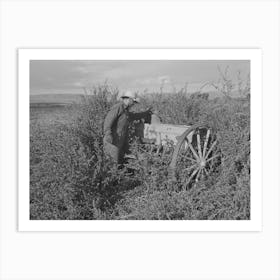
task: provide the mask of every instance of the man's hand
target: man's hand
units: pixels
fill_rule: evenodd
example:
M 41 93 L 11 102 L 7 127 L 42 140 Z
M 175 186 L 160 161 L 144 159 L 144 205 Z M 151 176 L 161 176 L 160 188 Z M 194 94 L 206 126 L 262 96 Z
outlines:
M 158 110 L 154 109 L 151 105 L 151 107 L 149 107 L 148 111 L 150 114 L 154 114 L 158 115 L 159 114 Z

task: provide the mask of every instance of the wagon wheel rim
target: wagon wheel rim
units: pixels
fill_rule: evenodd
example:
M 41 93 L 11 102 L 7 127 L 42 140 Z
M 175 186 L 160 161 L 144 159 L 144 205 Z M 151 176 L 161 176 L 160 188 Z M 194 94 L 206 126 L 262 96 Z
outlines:
M 182 147 L 186 146 L 184 159 L 189 163 L 186 167 L 180 171 L 184 173 L 184 180 L 183 185 L 186 190 L 192 181 L 195 185 L 199 180 L 208 176 L 211 170 L 211 167 L 216 158 L 220 156 L 219 154 L 214 154 L 217 144 L 217 140 L 215 139 L 213 131 L 211 129 L 204 126 L 194 126 L 187 130 L 180 138 L 175 148 L 172 160 L 170 165 L 171 169 L 175 170 L 177 166 L 177 162 L 180 157 L 180 153 L 182 149 Z M 200 132 L 203 129 L 207 130 L 206 135 L 202 137 Z M 192 142 L 194 138 L 196 144 L 194 146 Z M 190 135 L 191 137 L 191 142 L 190 139 Z

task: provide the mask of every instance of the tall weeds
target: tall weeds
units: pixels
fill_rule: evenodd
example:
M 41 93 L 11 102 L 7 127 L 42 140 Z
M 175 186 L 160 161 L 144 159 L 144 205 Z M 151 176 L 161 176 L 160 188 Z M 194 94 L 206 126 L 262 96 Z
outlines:
M 207 100 L 203 98 L 189 98 L 183 92 L 173 93 L 169 95 L 155 94 L 147 96 L 142 103 L 144 107 L 151 106 L 158 110 L 162 122 L 173 124 L 194 124 L 198 122 L 205 122 L 216 131 L 219 147 L 222 157 L 222 163 L 218 171 L 189 190 L 183 191 L 179 182 L 174 182 L 168 175 L 168 166 L 172 153 L 168 153 L 163 156 L 157 155 L 150 150 L 141 147 L 131 138 L 132 152 L 137 157 L 121 169 L 116 168 L 112 162 L 103 154 L 103 122 L 106 114 L 112 105 L 117 101 L 118 91 L 106 85 L 92 88 L 89 94 L 84 96 L 82 102 L 69 108 L 69 113 L 75 121 L 53 124 L 47 128 L 35 123 L 31 125 L 30 176 L 30 201 L 31 219 L 250 219 L 250 104 L 249 100 L 218 98 L 214 100 Z

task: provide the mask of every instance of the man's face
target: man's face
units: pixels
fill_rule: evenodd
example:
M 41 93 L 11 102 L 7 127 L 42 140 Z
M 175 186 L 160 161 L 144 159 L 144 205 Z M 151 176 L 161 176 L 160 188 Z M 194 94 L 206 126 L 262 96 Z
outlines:
M 127 108 L 128 107 L 129 108 L 133 106 L 134 104 L 134 100 L 131 98 L 123 98 L 123 101 Z

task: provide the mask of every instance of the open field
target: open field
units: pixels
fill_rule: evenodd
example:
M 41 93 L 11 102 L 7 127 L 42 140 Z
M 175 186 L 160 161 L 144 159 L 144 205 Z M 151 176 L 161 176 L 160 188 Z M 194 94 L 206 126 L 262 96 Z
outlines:
M 116 94 L 105 86 L 96 88 L 95 94 L 84 98 L 80 104 L 70 105 L 69 98 L 52 100 L 48 97 L 32 99 L 30 113 L 30 201 L 31 219 L 188 219 L 250 219 L 250 100 L 245 98 L 218 98 L 209 100 L 202 98 L 191 98 L 179 92 L 168 95 L 153 94 L 143 101 L 143 107 L 154 106 L 158 111 L 163 123 L 192 125 L 198 122 L 203 122 L 216 131 L 218 141 L 217 145 L 223 161 L 210 175 L 185 191 L 180 181 L 171 180 L 167 172 L 170 155 L 156 156 L 151 151 L 141 151 L 141 157 L 121 169 L 116 169 L 103 153 L 103 135 L 102 126 L 105 115 L 116 99 Z M 140 155 L 140 149 L 132 138 L 132 154 Z M 128 170 L 134 169 L 132 174 Z
M 69 104 L 79 102 L 81 101 L 81 95 L 79 94 L 32 94 L 34 95 L 30 95 L 30 105 L 33 106 L 39 105 L 40 106 L 44 104 Z
M 82 96 L 77 94 L 44 94 L 40 95 L 30 95 L 30 115 L 31 127 L 33 122 L 38 122 L 42 125 L 49 125 L 55 123 L 62 123 L 69 122 L 69 118 L 71 115 L 69 112 L 69 106 L 81 102 Z

